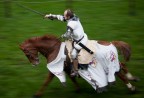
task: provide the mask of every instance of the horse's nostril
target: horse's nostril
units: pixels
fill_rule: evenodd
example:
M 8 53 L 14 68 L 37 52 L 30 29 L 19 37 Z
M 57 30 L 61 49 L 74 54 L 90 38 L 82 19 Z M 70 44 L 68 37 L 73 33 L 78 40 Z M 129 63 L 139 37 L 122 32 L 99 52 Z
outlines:
M 37 66 L 39 63 L 39 61 L 35 61 L 37 62 L 32 63 L 32 66 Z
M 35 58 L 36 61 L 39 61 L 39 58 Z
M 39 63 L 39 61 L 38 61 L 34 64 L 38 65 Z

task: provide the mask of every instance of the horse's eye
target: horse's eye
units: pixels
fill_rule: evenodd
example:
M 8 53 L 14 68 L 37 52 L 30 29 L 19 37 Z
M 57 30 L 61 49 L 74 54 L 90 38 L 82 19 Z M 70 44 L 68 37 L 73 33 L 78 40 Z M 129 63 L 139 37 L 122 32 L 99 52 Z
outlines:
M 27 50 L 23 50 L 24 53 L 27 53 Z
M 25 49 L 23 49 L 23 51 L 28 51 Z
M 28 53 L 26 53 L 24 54 L 28 57 L 30 57 L 32 56 Z
M 25 56 L 30 57 L 29 53 L 28 55 Z

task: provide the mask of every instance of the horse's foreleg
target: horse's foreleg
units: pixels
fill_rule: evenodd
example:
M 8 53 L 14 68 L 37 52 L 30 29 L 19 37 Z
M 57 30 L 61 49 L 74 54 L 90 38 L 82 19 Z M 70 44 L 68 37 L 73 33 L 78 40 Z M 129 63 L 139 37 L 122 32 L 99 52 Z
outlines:
M 139 81 L 140 79 L 139 78 L 132 75 L 129 71 L 125 64 L 121 62 L 120 64 L 121 68 L 125 74 L 125 75 L 128 80 L 135 81 Z
M 66 66 L 65 69 L 66 74 L 68 75 L 74 84 L 76 88 L 76 92 L 79 92 L 80 91 L 80 87 L 77 81 L 76 82 L 76 77 L 71 77 L 70 73 L 71 75 L 71 71 L 70 64 Z
M 131 92 L 135 92 L 136 88 L 135 90 L 135 86 L 132 85 L 128 80 L 124 74 L 120 71 L 115 74 L 126 84 L 126 85 Z
M 49 71 L 47 78 L 42 86 L 34 96 L 34 98 L 40 98 L 40 95 L 41 97 L 43 93 L 48 84 L 51 82 L 54 76 L 54 74 L 53 74 L 50 72 Z

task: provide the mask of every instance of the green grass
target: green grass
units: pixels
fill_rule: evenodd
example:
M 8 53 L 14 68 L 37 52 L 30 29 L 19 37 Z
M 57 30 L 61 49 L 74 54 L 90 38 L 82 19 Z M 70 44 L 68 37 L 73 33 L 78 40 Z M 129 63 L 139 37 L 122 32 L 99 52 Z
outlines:
M 141 81 L 136 83 L 132 82 L 140 91 L 136 94 L 132 95 L 128 94 L 126 86 L 118 79 L 117 80 L 116 87 L 110 88 L 107 93 L 97 94 L 90 85 L 86 83 L 82 78 L 78 79 L 81 86 L 82 90 L 80 94 L 74 92 L 75 88 L 71 81 L 67 77 L 67 87 L 63 88 L 56 77 L 52 82 L 47 88 L 42 98 L 74 98 L 72 97 L 81 98 L 95 98 L 93 97 L 102 98 L 144 98 L 144 87 L 143 82 L 144 84 L 144 65 L 143 67 L 144 61 L 144 19 L 144 0 L 136 0 L 136 15 L 131 17 L 128 13 L 129 8 L 128 7 L 128 0 L 98 0 L 98 2 L 91 2 L 96 0 L 86 0 L 76 1 L 76 0 L 71 3 L 73 3 L 72 8 L 75 12 L 80 18 L 84 28 L 90 39 L 103 40 L 113 41 L 111 40 L 121 40 L 125 41 L 131 45 L 132 49 L 132 54 L 131 61 L 127 63 L 127 66 L 131 72 L 135 75 L 140 77 Z M 12 2 L 12 17 L 8 18 L 4 17 L 4 10 L 3 3 L 1 0 L 0 5 L 0 65 L 0 98 L 30 98 L 40 87 L 47 75 L 46 60 L 40 55 L 41 61 L 40 65 L 36 67 L 32 67 L 27 59 L 19 48 L 19 44 L 25 40 L 31 37 L 35 36 L 39 36 L 47 34 L 53 34 L 57 36 L 62 35 L 65 31 L 66 27 L 66 23 L 63 23 L 59 21 L 52 21 L 44 19 L 40 16 L 36 14 L 22 8 L 16 5 L 16 2 Z M 20 0 L 25 2 L 20 2 L 20 3 L 31 8 L 39 11 L 45 13 L 63 14 L 63 12 L 66 7 L 66 1 L 54 2 L 50 2 L 44 0 L 38 1 L 40 0 Z M 25 3 L 27 2 L 43 2 L 41 3 Z

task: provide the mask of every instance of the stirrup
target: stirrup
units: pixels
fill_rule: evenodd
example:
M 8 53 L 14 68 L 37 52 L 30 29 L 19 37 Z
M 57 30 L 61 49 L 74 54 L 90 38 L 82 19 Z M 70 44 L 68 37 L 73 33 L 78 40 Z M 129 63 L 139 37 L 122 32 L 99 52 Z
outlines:
M 79 76 L 78 71 L 74 71 L 69 75 L 72 77 L 78 76 L 77 77 Z

